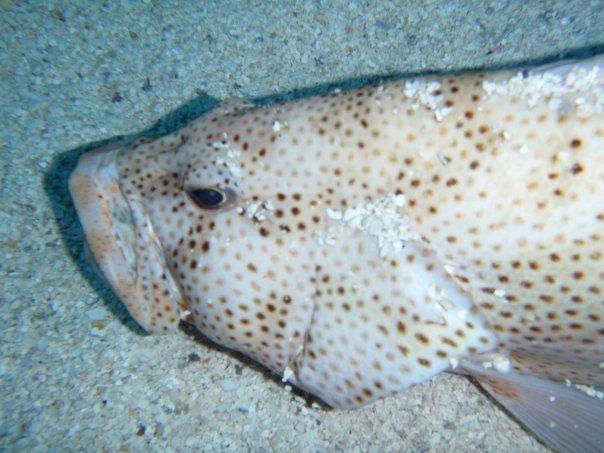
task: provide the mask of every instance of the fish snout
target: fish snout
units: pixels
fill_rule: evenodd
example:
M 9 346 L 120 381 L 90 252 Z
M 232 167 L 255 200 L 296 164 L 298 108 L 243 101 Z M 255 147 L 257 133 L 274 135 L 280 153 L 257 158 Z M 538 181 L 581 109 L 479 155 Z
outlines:
M 136 200 L 130 200 L 121 190 L 117 156 L 124 147 L 119 143 L 88 152 L 81 156 L 76 167 L 69 177 L 69 189 L 85 234 L 89 249 L 106 281 L 126 306 L 129 312 L 141 326 L 151 333 L 164 333 L 175 329 L 178 325 L 179 295 L 170 276 L 166 276 L 159 255 L 150 260 L 149 254 L 158 254 L 158 251 L 141 251 L 143 245 L 149 246 L 149 241 L 141 242 L 146 238 L 145 232 L 138 232 L 136 219 L 142 216 L 142 212 L 133 212 L 133 202 L 136 208 Z M 157 311 L 150 301 L 151 299 L 163 307 L 171 309 L 172 315 L 162 320 L 157 319 Z

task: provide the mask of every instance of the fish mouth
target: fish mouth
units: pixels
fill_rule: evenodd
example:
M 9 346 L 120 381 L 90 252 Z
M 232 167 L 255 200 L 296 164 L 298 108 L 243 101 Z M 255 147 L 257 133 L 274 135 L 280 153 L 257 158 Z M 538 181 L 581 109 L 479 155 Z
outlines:
M 123 143 L 119 143 L 88 152 L 81 156 L 76 167 L 70 176 L 68 184 L 89 249 L 105 280 L 122 301 L 136 321 L 149 333 L 165 333 L 178 328 L 181 295 L 166 266 L 160 244 L 152 230 L 141 231 L 137 224 L 141 223 L 144 212 L 124 195 L 120 187 L 117 157 L 123 148 Z

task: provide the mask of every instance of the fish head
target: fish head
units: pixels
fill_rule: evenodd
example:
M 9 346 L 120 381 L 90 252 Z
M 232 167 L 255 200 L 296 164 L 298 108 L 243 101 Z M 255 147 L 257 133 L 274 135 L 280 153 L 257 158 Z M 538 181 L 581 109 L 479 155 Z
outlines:
M 176 329 L 181 319 L 194 322 L 201 331 L 215 341 L 242 351 L 272 368 L 282 371 L 291 355 L 299 348 L 312 311 L 314 265 L 308 236 L 315 214 L 301 206 L 303 189 L 284 177 L 281 168 L 292 162 L 275 160 L 269 168 L 258 167 L 254 157 L 241 152 L 219 136 L 200 143 L 186 132 L 152 141 L 143 140 L 92 151 L 82 156 L 70 178 L 69 185 L 90 249 L 106 279 L 139 324 L 150 333 L 167 333 Z

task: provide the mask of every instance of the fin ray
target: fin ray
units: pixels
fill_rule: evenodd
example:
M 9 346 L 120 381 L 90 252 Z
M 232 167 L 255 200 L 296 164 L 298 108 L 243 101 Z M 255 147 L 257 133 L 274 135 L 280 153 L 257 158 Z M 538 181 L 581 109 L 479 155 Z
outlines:
M 587 395 L 576 389 L 563 384 L 530 376 L 522 375 L 513 371 L 502 373 L 493 369 L 485 369 L 480 365 L 470 362 L 463 362 L 463 370 L 477 379 L 481 386 L 552 449 L 561 452 L 569 452 L 573 451 L 590 452 L 604 451 L 604 403 L 595 397 Z

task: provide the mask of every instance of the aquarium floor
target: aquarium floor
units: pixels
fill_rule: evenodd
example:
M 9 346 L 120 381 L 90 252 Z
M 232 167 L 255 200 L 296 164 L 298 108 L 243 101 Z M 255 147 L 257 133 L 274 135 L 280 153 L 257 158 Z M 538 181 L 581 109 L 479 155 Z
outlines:
M 276 451 L 536 451 L 544 448 L 464 377 L 444 374 L 429 382 L 356 411 L 329 410 L 311 402 L 254 365 L 185 332 L 167 337 L 145 336 L 87 265 L 82 250 L 82 233 L 65 188 L 67 176 L 81 150 L 119 135 L 135 134 L 160 121 L 159 130 L 200 113 L 215 100 L 237 97 L 258 98 L 298 89 L 307 94 L 327 85 L 372 76 L 507 65 L 548 60 L 563 54 L 584 55 L 583 50 L 604 44 L 602 1 L 463 2 L 281 1 L 133 2 L 0 0 L 0 279 L 0 450 L 180 451 L 186 449 Z

